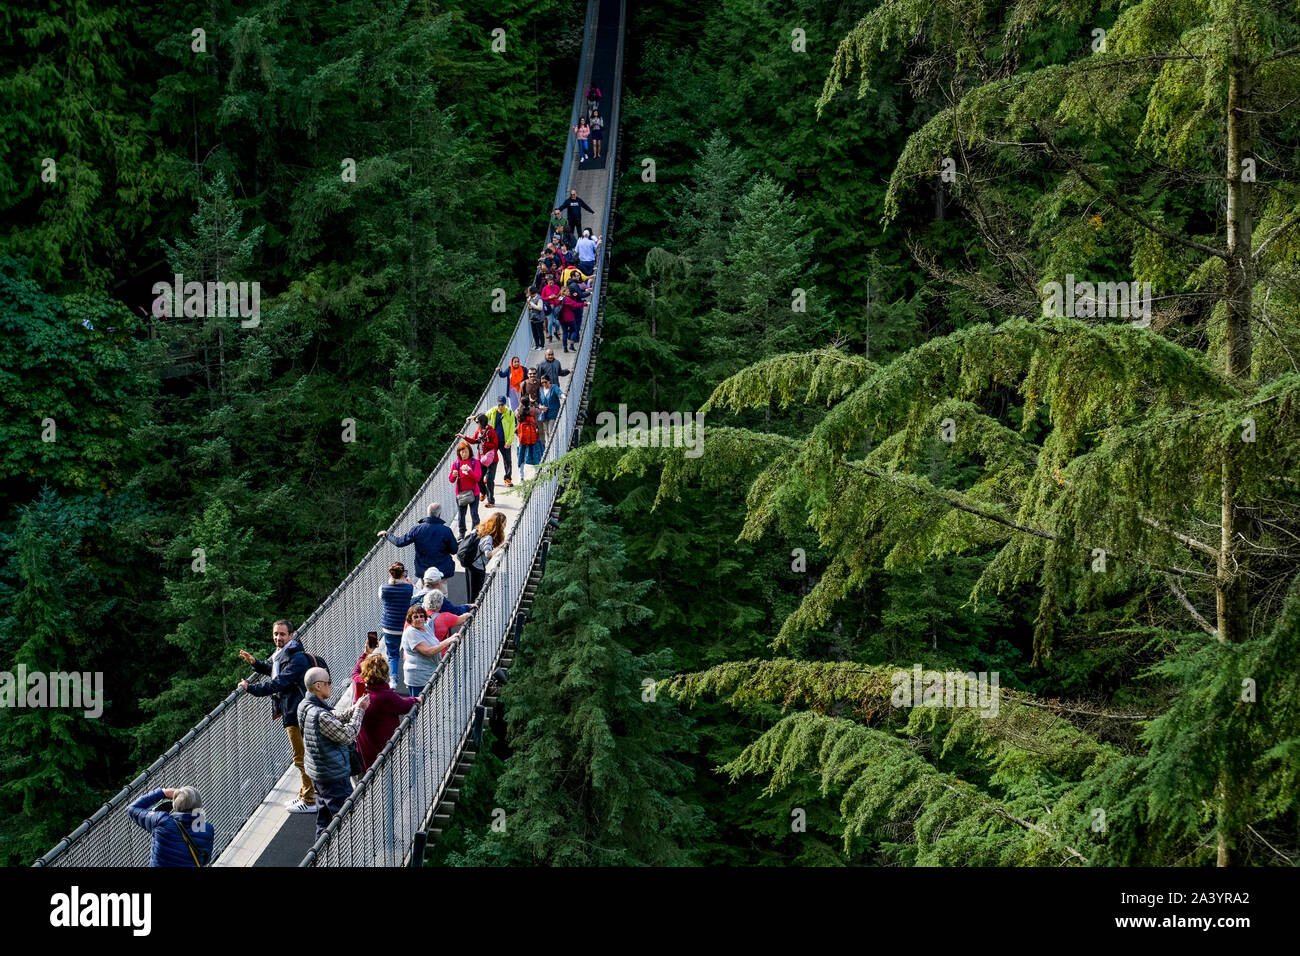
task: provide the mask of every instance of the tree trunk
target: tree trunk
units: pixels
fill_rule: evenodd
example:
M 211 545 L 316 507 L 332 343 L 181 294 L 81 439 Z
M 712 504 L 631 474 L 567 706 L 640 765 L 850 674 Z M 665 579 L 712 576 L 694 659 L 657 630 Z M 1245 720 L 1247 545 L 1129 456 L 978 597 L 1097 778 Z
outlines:
M 1227 192 L 1227 253 L 1225 285 L 1226 323 L 1224 345 L 1227 376 L 1246 384 L 1251 377 L 1252 355 L 1251 314 L 1255 273 L 1252 252 L 1253 227 L 1250 184 L 1242 180 L 1242 160 L 1249 157 L 1255 148 L 1256 126 L 1253 113 L 1249 112 L 1253 67 L 1243 50 L 1237 3 L 1230 10 L 1232 35 L 1228 74 L 1226 186 Z M 1242 520 L 1237 508 L 1237 495 L 1240 477 L 1239 447 L 1228 446 L 1221 467 L 1221 515 L 1219 555 L 1216 568 L 1216 607 L 1219 640 L 1235 644 L 1248 638 L 1248 625 L 1245 558 L 1239 552 Z M 1239 796 L 1236 783 L 1223 773 L 1217 789 L 1217 866 L 1230 866 L 1240 827 L 1235 811 Z

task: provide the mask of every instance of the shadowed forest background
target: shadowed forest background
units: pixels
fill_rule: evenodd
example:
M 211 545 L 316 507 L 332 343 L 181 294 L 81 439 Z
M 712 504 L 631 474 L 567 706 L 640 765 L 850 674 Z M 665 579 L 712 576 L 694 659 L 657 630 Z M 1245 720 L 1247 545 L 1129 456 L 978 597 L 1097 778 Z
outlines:
M 495 730 L 431 863 L 572 865 L 1289 865 L 1298 858 L 1300 569 L 1297 117 L 1300 27 L 1287 4 L 819 2 L 629 2 L 619 190 L 605 321 L 588 421 L 603 409 L 706 410 L 704 455 L 587 445 L 573 454 L 564 515 Z M 563 146 L 584 8 L 570 0 L 470 3 L 81 4 L 69 19 L 10 4 L 4 23 L 6 115 L 0 181 L 6 224 L 0 244 L 0 496 L 0 667 L 105 672 L 105 718 L 51 710 L 0 710 L 0 857 L 12 866 L 39 856 L 187 730 L 244 675 L 237 648 L 265 647 L 273 619 L 303 620 L 348 572 L 445 449 L 518 315 L 491 311 L 492 289 L 526 283 Z M 179 271 L 188 278 L 261 281 L 262 322 L 150 319 L 151 284 Z M 892 708 L 890 674 L 914 665 L 1001 675 L 998 717 L 953 707 Z M 1112 318 L 1043 316 L 1040 289 L 1064 278 L 1153 283 L 1151 327 Z M 512 38 L 509 56 L 485 53 L 495 26 Z M 196 23 L 207 23 L 206 53 L 190 48 Z

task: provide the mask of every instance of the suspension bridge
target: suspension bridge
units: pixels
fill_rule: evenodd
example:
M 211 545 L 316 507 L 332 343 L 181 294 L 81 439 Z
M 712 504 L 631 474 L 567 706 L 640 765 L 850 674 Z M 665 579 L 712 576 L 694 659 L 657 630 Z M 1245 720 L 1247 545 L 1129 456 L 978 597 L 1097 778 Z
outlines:
M 126 815 L 131 802 L 155 787 L 192 785 L 203 795 L 206 817 L 215 827 L 214 866 L 420 866 L 427 840 L 438 837 L 454 808 L 462 779 L 472 764 L 496 688 L 495 671 L 509 665 L 544 566 L 560 479 L 496 488 L 497 506 L 507 517 L 508 548 L 490 565 L 475 615 L 465 626 L 460 645 L 445 659 L 421 695 L 420 706 L 408 714 L 329 828 L 313 844 L 315 815 L 287 813 L 283 804 L 297 792 L 298 775 L 283 726 L 270 718 L 269 702 L 237 689 L 121 791 L 35 863 L 47 867 L 148 866 L 151 841 Z M 570 375 L 560 379 L 565 398 L 542 462 L 552 461 L 572 447 L 581 424 L 603 310 L 602 296 L 610 249 L 622 71 L 625 0 L 589 0 L 569 126 L 577 124 L 588 85 L 601 88 L 605 133 L 604 157 L 579 164 L 573 135 L 569 134 L 552 209 L 573 189 L 596 211 L 585 224 L 606 238 L 576 353 L 560 354 L 561 362 L 572 362 Z M 295 633 L 308 651 L 329 663 L 339 697 L 352 694 L 347 675 L 382 616 L 378 592 L 393 561 L 411 556 L 381 538 Z M 389 528 L 400 534 L 425 515 L 428 504 L 440 501 L 444 518 L 457 512 L 448 476 L 455 441 Z M 513 355 L 532 368 L 542 360 L 523 311 L 499 364 L 505 368 Z M 473 412 L 486 411 L 508 387 L 494 367 Z M 519 286 L 526 277 L 511 276 L 507 282 Z M 449 427 L 460 431 L 463 418 Z

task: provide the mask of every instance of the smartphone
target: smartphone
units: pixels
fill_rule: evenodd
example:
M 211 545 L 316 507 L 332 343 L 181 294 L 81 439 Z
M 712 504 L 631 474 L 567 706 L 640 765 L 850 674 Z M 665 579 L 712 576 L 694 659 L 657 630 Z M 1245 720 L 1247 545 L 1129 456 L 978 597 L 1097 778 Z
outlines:
M 372 650 L 378 647 L 379 641 L 379 636 L 377 631 L 370 631 L 367 635 L 367 647 Z

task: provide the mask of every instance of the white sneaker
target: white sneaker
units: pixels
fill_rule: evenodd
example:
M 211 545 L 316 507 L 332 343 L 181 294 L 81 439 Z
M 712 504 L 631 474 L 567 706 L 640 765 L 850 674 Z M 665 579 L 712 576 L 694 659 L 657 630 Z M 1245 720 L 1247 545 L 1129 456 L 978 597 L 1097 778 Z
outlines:
M 397 684 L 395 678 L 390 677 L 389 682 L 388 680 L 388 685 L 392 690 L 396 690 Z
M 285 806 L 289 813 L 315 813 L 319 810 L 316 804 L 306 804 L 301 798 L 288 802 Z

